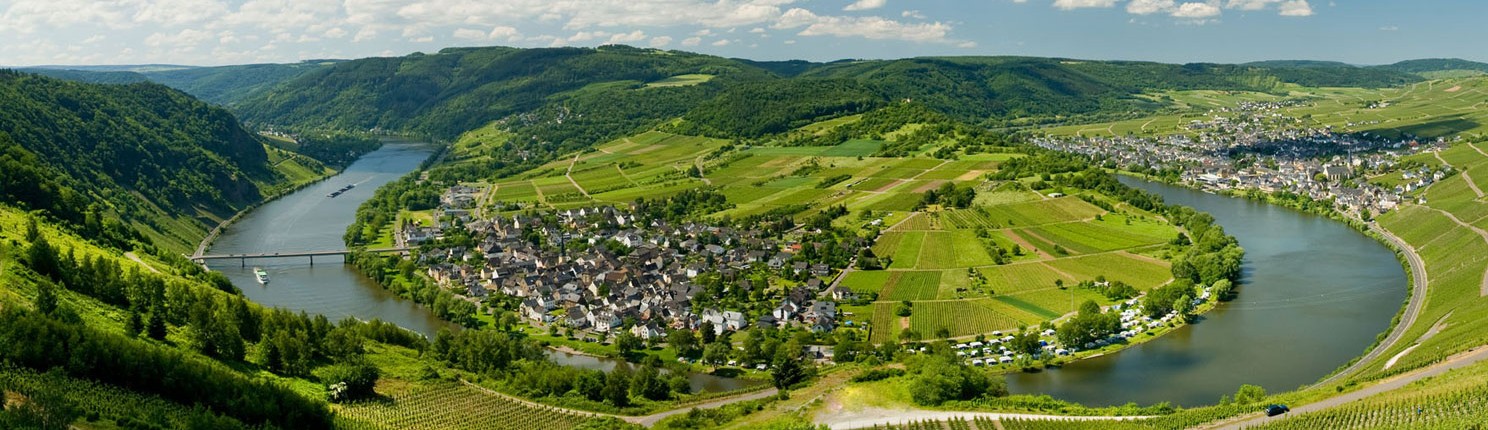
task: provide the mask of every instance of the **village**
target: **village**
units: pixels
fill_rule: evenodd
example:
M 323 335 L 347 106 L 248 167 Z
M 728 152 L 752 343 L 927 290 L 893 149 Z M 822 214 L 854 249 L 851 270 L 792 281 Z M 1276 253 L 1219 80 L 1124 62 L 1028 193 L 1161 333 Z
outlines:
M 1079 137 L 1052 136 L 1033 139 L 1042 148 L 1081 154 L 1126 169 L 1140 168 L 1155 171 L 1176 171 L 1179 182 L 1217 192 L 1253 190 L 1268 193 L 1289 193 L 1320 202 L 1330 202 L 1341 212 L 1367 218 L 1390 211 L 1400 205 L 1409 194 L 1449 175 L 1451 169 L 1428 166 L 1406 166 L 1398 183 L 1392 185 L 1370 180 L 1370 175 L 1398 169 L 1401 157 L 1446 148 L 1447 142 L 1442 139 L 1425 142 L 1409 139 L 1390 139 L 1368 133 L 1350 134 L 1335 133 L 1330 126 L 1300 128 L 1301 120 L 1280 114 L 1275 110 L 1296 104 L 1284 102 L 1244 102 L 1237 107 L 1215 110 L 1207 120 L 1194 120 L 1183 126 L 1189 132 L 1160 136 Z
M 845 288 L 827 288 L 833 275 L 846 264 L 827 257 L 828 251 L 803 252 L 803 245 L 823 250 L 837 244 L 806 241 L 801 230 L 772 235 L 757 229 L 742 229 L 652 218 L 629 207 L 602 206 L 480 217 L 472 209 L 482 190 L 458 185 L 446 190 L 435 213 L 436 225 L 400 224 L 397 233 L 399 243 L 408 246 L 430 245 L 418 258 L 430 278 L 477 304 L 494 294 L 521 300 L 516 313 L 531 325 L 571 330 L 580 338 L 602 342 L 625 331 L 647 341 L 660 342 L 669 331 L 711 329 L 715 335 L 756 326 L 789 327 L 820 333 L 834 331 L 841 317 L 836 302 L 853 300 L 857 296 Z M 467 235 L 473 246 L 444 246 L 446 236 Z M 718 294 L 747 297 L 746 303 L 729 302 L 738 309 L 721 306 Z

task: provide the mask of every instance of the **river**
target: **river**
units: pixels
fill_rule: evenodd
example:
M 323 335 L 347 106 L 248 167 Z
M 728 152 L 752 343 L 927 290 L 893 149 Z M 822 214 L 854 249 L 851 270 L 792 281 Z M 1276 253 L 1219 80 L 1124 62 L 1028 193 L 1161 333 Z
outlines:
M 1176 330 L 1157 339 L 1114 353 L 1041 372 L 1012 374 L 1006 379 L 1013 393 L 1041 393 L 1089 405 L 1150 404 L 1164 401 L 1186 406 L 1213 404 L 1224 394 L 1233 394 L 1241 384 L 1258 384 L 1272 393 L 1309 385 L 1365 351 L 1388 326 L 1407 296 L 1407 275 L 1391 250 L 1372 239 L 1332 219 L 1249 200 L 1222 196 L 1123 176 L 1121 182 L 1161 195 L 1167 203 L 1185 205 L 1210 213 L 1246 250 L 1238 298 L 1203 315 L 1200 321 Z
M 210 254 L 228 254 L 344 250 L 343 234 L 354 219 L 356 209 L 373 195 L 376 189 L 414 170 L 434 152 L 432 146 L 399 141 L 389 141 L 378 150 L 365 155 L 334 177 L 310 186 L 257 208 L 226 229 L 211 246 Z M 334 322 L 347 317 L 366 319 L 379 318 L 431 337 L 446 324 L 424 308 L 390 293 L 338 257 L 316 257 L 314 266 L 307 257 L 247 260 L 246 265 L 234 260 L 222 260 L 211 263 L 209 267 L 226 275 L 249 299 L 266 306 L 325 315 Z M 253 273 L 254 267 L 261 267 L 269 274 L 270 282 L 266 285 L 258 284 Z M 327 195 L 349 184 L 357 185 L 333 199 Z
M 429 145 L 390 140 L 381 149 L 365 155 L 334 177 L 303 189 L 257 208 L 226 229 L 212 245 L 209 254 L 230 254 L 344 250 L 343 234 L 354 219 L 356 209 L 373 195 L 376 189 L 414 170 L 433 153 L 434 148 Z M 235 260 L 213 261 L 209 267 L 226 275 L 249 299 L 266 306 L 324 315 L 335 321 L 348 317 L 370 320 L 375 318 L 390 322 L 432 338 L 441 328 L 452 327 L 424 307 L 390 293 L 338 257 L 316 257 L 313 265 L 308 257 L 250 259 L 245 264 Z M 694 392 L 730 391 L 760 382 L 700 374 L 689 374 Z M 616 360 L 550 351 L 549 356 L 560 364 L 590 369 L 609 370 L 620 364 Z M 269 274 L 270 282 L 265 285 L 257 283 L 253 271 L 256 266 Z M 332 199 L 327 195 L 349 184 L 357 186 Z

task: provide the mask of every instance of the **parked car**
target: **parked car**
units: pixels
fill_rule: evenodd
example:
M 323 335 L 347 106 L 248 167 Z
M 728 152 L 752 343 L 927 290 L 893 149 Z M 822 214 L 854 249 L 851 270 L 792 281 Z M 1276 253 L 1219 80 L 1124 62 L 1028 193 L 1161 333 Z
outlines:
M 1287 413 L 1291 410 L 1285 405 L 1281 404 L 1274 404 L 1266 406 L 1265 411 L 1267 416 L 1275 416 Z

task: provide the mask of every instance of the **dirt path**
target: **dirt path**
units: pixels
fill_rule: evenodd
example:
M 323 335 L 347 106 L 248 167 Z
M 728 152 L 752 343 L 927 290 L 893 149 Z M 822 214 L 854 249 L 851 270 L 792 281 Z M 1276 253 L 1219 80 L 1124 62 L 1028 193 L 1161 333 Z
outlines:
M 592 199 L 592 196 L 570 175 L 577 162 L 582 154 L 576 154 L 565 172 L 565 176 L 573 186 L 579 190 L 586 198 Z
M 868 428 L 878 426 L 903 425 L 923 421 L 970 420 L 978 418 L 997 420 L 1008 419 L 1066 421 L 1124 421 L 1151 418 L 1146 416 L 1127 416 L 1123 417 L 1101 416 L 1061 416 L 1015 413 L 970 412 L 904 409 L 866 408 L 859 410 L 842 410 L 819 413 L 814 420 L 815 424 L 829 426 L 832 430 L 845 429 Z
M 663 419 L 672 416 L 687 413 L 695 409 L 711 409 L 737 402 L 761 399 L 778 394 L 778 389 L 772 387 L 764 390 L 723 398 L 716 400 L 657 413 L 641 417 L 625 417 L 624 420 L 650 428 Z
M 1079 279 L 1079 278 L 1061 270 L 1050 265 L 1045 262 L 1038 263 L 1051 271 L 1072 280 Z M 1073 288 L 1073 285 L 1068 286 Z
M 1488 232 L 1480 228 L 1462 221 L 1453 214 L 1447 211 L 1433 207 L 1428 205 L 1427 208 L 1441 213 L 1459 225 L 1475 232 L 1488 244 Z M 1480 296 L 1488 296 L 1488 270 L 1485 270 L 1483 279 L 1480 286 Z
M 1470 189 L 1475 193 L 1478 198 L 1483 198 L 1485 195 L 1483 191 L 1476 185 L 1474 180 L 1471 178 L 1466 170 L 1460 172 L 1460 174 Z
M 903 183 L 908 181 L 903 179 L 897 179 L 875 190 L 870 191 L 876 193 L 881 193 L 886 192 L 891 189 L 898 186 Z
M 1420 345 L 1423 342 L 1429 339 L 1437 334 L 1446 327 L 1445 320 L 1451 316 L 1453 312 L 1449 311 L 1446 315 L 1444 315 L 1425 333 L 1424 333 L 1414 341 L 1412 346 L 1402 351 L 1389 359 L 1385 364 L 1383 368 L 1388 369 L 1394 366 L 1398 361 Z
M 1473 149 L 1477 152 L 1486 157 L 1488 157 L 1488 152 L 1485 152 L 1481 149 L 1476 146 L 1472 143 L 1467 143 L 1467 147 L 1468 146 Z
M 1026 251 L 1032 253 L 1041 260 L 1049 260 L 1053 258 L 1049 255 L 1044 253 L 1036 247 L 1031 244 L 1028 240 L 1010 229 L 1008 229 L 1004 235 L 1016 244 Z
M 149 271 L 157 274 L 162 273 L 155 268 L 138 257 L 133 251 L 124 253 L 125 257 L 139 264 Z
M 882 230 L 883 232 L 896 231 L 897 228 L 914 217 L 922 215 L 922 212 L 911 212 L 911 215 L 910 215 L 891 226 Z
M 624 171 L 617 163 L 615 167 L 617 171 L 621 176 L 634 186 L 640 186 L 640 184 L 635 181 L 629 176 Z
M 1440 155 L 1440 151 L 1436 151 L 1432 153 L 1444 166 L 1448 167 L 1452 167 L 1453 166 Z
M 700 180 L 710 187 L 712 184 L 711 179 L 707 178 L 705 174 L 703 159 L 706 155 L 707 154 L 700 155 L 694 159 L 694 166 L 700 174 Z
M 1318 385 L 1334 382 L 1361 369 L 1380 357 L 1384 352 L 1392 348 L 1401 341 L 1404 335 L 1414 324 L 1423 309 L 1429 283 L 1424 261 L 1410 244 L 1377 225 L 1371 225 L 1370 229 L 1385 238 L 1404 254 L 1412 273 L 1411 295 L 1401 318 L 1384 340 L 1349 367 L 1319 382 Z
M 1440 375 L 1448 371 L 1468 366 L 1484 360 L 1488 358 L 1488 348 L 1479 347 L 1477 348 L 1448 358 L 1441 363 L 1388 379 L 1378 384 L 1346 394 L 1305 405 L 1294 407 L 1290 413 L 1272 417 L 1266 417 L 1262 415 L 1254 415 L 1201 428 L 1211 430 L 1237 430 L 1285 419 L 1296 414 L 1319 411 L 1341 406 L 1379 394 L 1397 389 L 1419 380 Z

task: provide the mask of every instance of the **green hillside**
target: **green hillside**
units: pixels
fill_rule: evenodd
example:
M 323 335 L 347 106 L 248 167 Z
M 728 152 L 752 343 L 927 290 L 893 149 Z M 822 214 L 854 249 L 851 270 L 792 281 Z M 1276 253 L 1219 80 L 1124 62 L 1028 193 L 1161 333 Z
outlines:
M 280 83 L 334 63 L 334 61 L 309 61 L 300 63 L 284 64 L 260 64 L 189 68 L 142 72 L 142 76 L 151 81 L 178 89 L 204 101 L 218 105 L 231 106 L 253 95 L 266 90 Z
M 5 200 L 37 209 L 117 243 L 135 240 L 178 250 L 190 248 L 210 226 L 272 193 L 295 185 L 279 169 L 304 168 L 323 176 L 325 168 L 310 159 L 287 164 L 272 164 L 262 139 L 240 127 L 233 115 L 159 84 L 100 85 L 79 83 L 14 72 L 0 72 L 0 155 L 0 176 L 5 177 L 0 192 Z
M 1428 78 L 1442 78 L 1472 76 L 1488 74 L 1488 64 L 1455 58 L 1438 58 L 1436 59 L 1427 59 L 1407 60 L 1388 65 L 1376 66 L 1381 69 L 1416 74 Z
M 515 118 L 514 124 L 547 120 L 553 115 L 575 118 L 598 115 L 604 118 L 671 118 L 687 110 L 676 106 L 684 100 L 703 99 L 724 82 L 767 78 L 768 72 L 717 57 L 607 45 L 598 49 L 578 48 L 524 49 L 504 48 L 448 48 L 433 54 L 415 54 L 403 57 L 363 59 L 336 64 L 307 74 L 243 102 L 237 109 L 246 121 L 286 126 L 323 127 L 363 130 L 374 128 L 410 131 L 448 139 L 492 121 L 518 114 L 529 114 L 523 118 Z M 625 93 L 646 83 L 686 74 L 705 74 L 718 76 L 706 85 L 650 89 L 627 97 Z M 554 103 L 567 106 L 569 111 L 561 113 L 535 111 Z
M 318 69 L 245 99 L 234 108 L 249 122 L 301 128 L 382 129 L 415 132 L 447 140 L 498 119 L 545 144 L 583 138 L 592 143 L 643 130 L 681 116 L 697 127 L 685 130 L 717 137 L 754 138 L 778 133 L 825 118 L 860 113 L 893 101 L 912 100 L 963 121 L 996 124 L 1054 120 L 1083 115 L 1121 116 L 1163 108 L 1164 104 L 1134 96 L 1151 90 L 1224 90 L 1275 91 L 1286 83 L 1354 87 L 1380 87 L 1420 81 L 1417 76 L 1399 72 L 1343 66 L 1266 66 L 1095 61 L 1018 57 L 955 57 L 821 63 L 735 60 L 697 54 L 611 45 L 598 48 L 452 48 L 429 54 L 355 60 Z M 694 77 L 687 85 L 654 85 L 684 76 Z

